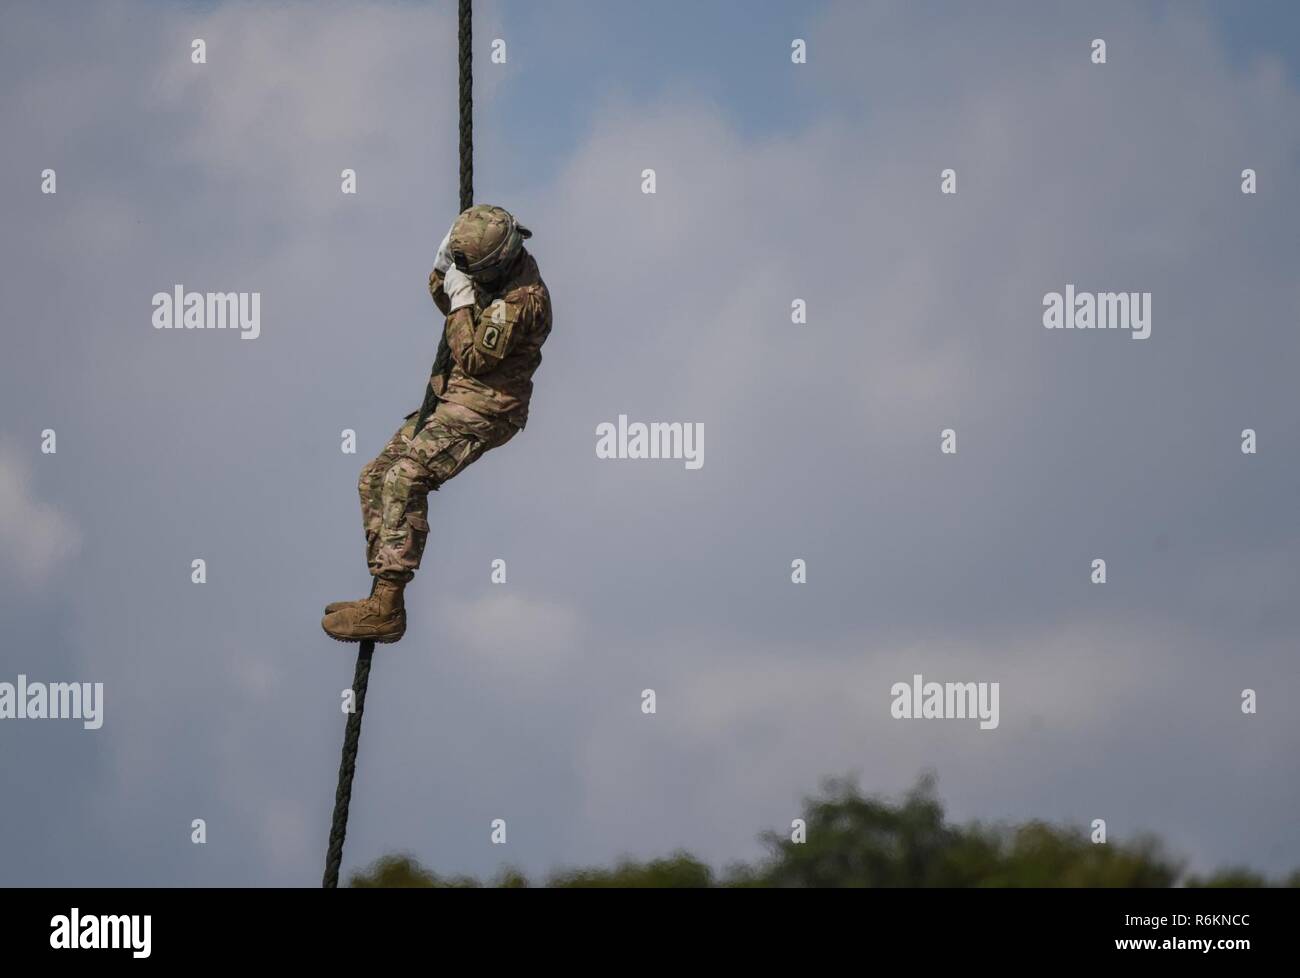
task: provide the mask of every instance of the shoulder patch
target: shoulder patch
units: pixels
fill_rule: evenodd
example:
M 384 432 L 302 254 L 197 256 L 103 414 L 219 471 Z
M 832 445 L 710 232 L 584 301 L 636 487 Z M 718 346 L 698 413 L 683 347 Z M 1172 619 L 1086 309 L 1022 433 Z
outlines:
M 508 301 L 504 299 L 497 299 L 484 309 L 480 316 L 475 332 L 474 345 L 477 351 L 484 355 L 499 358 L 503 356 L 508 348 L 513 334 L 522 316 L 523 308 L 522 303 Z

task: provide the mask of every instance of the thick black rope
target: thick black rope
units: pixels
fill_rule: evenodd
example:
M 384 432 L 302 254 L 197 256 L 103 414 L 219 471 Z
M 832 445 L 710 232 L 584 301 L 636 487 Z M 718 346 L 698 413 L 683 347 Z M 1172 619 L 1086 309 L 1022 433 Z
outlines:
M 353 712 L 348 715 L 344 740 L 323 884 L 323 888 L 337 888 L 340 870 L 363 714 L 374 645 L 374 641 L 363 641 L 360 646 L 352 688 L 354 695 Z
M 459 64 L 460 78 L 459 82 L 460 172 L 460 208 L 462 212 L 473 205 L 472 114 L 472 33 L 471 0 L 459 0 Z
M 473 0 L 459 0 L 459 152 L 460 174 L 460 212 L 472 207 L 473 197 L 472 26 L 471 6 Z M 440 340 L 430 376 L 447 376 L 451 363 L 450 348 L 444 331 Z M 415 431 L 420 431 L 435 410 L 440 400 L 430 379 L 417 421 Z
M 323 884 L 323 888 L 337 888 L 359 745 L 362 719 L 374 646 L 374 641 L 365 641 L 360 645 L 353 682 L 354 710 L 347 719 Z M 468 209 L 473 204 L 472 114 L 472 0 L 459 0 L 459 107 L 460 211 Z M 450 366 L 450 350 L 444 331 L 432 369 L 434 375 L 444 374 Z M 416 427 L 417 432 L 440 401 L 430 381 Z

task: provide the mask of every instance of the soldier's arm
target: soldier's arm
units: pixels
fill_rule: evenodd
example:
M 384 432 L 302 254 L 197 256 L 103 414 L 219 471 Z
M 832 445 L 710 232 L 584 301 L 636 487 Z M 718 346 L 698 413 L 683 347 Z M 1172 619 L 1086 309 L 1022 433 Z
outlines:
M 529 327 L 535 312 L 535 298 L 529 295 L 497 300 L 484 309 L 474 305 L 458 309 L 448 318 L 446 327 L 450 350 L 456 363 L 465 374 L 472 376 L 489 372 L 497 367 Z
M 443 276 L 436 269 L 431 272 L 429 279 L 429 290 L 435 304 L 444 317 L 450 313 L 450 301 L 443 287 Z

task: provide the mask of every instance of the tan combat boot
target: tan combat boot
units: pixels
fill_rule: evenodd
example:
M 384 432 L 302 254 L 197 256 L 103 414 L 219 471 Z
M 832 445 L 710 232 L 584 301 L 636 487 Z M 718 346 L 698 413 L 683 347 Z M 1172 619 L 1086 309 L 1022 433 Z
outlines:
M 396 642 L 403 636 L 406 626 L 403 598 L 404 583 L 375 578 L 371 597 L 347 606 L 326 616 L 321 623 L 324 631 L 336 640 L 348 642 L 371 641 L 386 643 Z
M 325 606 L 324 613 L 327 616 L 346 607 L 350 607 L 368 599 L 340 601 L 330 603 Z M 375 580 L 377 579 L 372 577 L 372 585 L 369 596 L 373 596 L 375 591 Z

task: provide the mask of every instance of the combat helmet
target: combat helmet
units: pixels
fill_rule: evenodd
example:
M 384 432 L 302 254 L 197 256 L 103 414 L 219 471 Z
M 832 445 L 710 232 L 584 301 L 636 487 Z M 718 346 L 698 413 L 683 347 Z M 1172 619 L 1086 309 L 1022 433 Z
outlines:
M 481 204 L 470 207 L 458 216 L 451 231 L 449 244 L 453 263 L 461 271 L 481 279 L 492 279 L 507 269 L 519 254 L 524 239 L 531 237 L 532 232 L 519 224 L 509 212 L 498 206 Z

